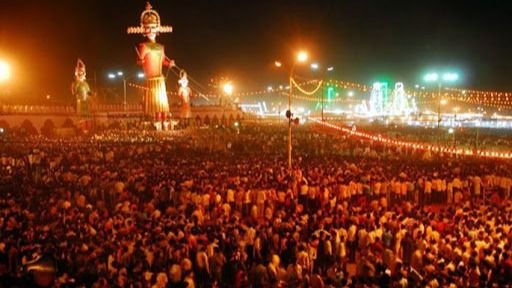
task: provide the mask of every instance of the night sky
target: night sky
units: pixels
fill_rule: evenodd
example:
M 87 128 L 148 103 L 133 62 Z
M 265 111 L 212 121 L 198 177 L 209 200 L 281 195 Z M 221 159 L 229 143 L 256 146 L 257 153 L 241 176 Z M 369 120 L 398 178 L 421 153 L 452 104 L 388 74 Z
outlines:
M 285 71 L 275 71 L 272 65 L 275 60 L 290 61 L 292 54 L 299 48 L 307 49 L 313 58 L 321 64 L 335 67 L 334 78 L 365 83 L 381 79 L 406 82 L 408 86 L 420 82 L 423 74 L 431 68 L 454 69 L 462 73 L 463 80 L 457 86 L 481 89 L 512 90 L 512 0 L 457 1 L 325 0 L 309 1 L 261 0 L 257 1 L 189 0 L 152 0 L 152 5 L 160 14 L 163 25 L 173 25 L 174 33 L 160 35 L 157 39 L 166 46 L 167 55 L 199 82 L 206 84 L 211 77 L 225 76 L 233 79 L 239 92 L 260 89 L 285 80 Z M 122 70 L 133 75 L 139 70 L 135 64 L 135 44 L 143 40 L 142 35 L 126 35 L 126 27 L 139 25 L 139 17 L 145 5 L 144 0 L 66 0 L 0 0 L 0 57 L 13 63 L 14 81 L 6 88 L 15 100 L 36 101 L 49 94 L 56 100 L 68 103 L 74 101 L 69 91 L 77 56 L 86 62 L 89 82 L 105 88 L 114 85 L 105 77 L 109 71 Z

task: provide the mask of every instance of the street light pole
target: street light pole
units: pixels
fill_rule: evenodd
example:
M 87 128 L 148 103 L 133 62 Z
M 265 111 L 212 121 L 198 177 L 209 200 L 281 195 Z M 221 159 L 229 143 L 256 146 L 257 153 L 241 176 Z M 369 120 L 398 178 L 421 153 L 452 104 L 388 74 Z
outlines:
M 125 78 L 123 78 L 123 88 L 124 98 L 123 107 L 125 113 L 127 109 L 127 86 L 126 88 L 127 79 Z
M 324 89 L 321 89 L 321 120 L 323 123 L 324 119 Z
M 289 113 L 288 122 L 288 142 L 287 146 L 288 160 L 288 166 L 289 172 L 291 175 L 292 169 L 292 138 L 291 140 L 292 135 L 291 120 L 292 122 L 291 105 L 291 101 L 293 86 L 292 80 L 294 67 L 295 65 L 293 64 L 290 71 L 289 80 L 289 84 L 288 105 L 288 109 Z
M 291 124 L 292 124 L 291 101 L 293 89 L 293 74 L 296 63 L 299 62 L 303 63 L 303 62 L 307 61 L 308 56 L 306 52 L 300 51 L 297 55 L 297 57 L 292 63 L 289 74 L 289 82 L 288 105 L 288 109 L 286 113 L 288 120 L 288 139 L 287 143 L 288 169 L 291 177 L 292 171 L 292 129 Z M 280 67 L 282 66 L 281 62 L 275 60 L 275 66 Z
M 442 120 L 441 117 L 441 88 L 442 84 L 440 80 L 438 83 L 438 112 L 437 110 L 438 117 L 438 121 L 437 126 L 438 130 L 440 128 L 441 120 Z

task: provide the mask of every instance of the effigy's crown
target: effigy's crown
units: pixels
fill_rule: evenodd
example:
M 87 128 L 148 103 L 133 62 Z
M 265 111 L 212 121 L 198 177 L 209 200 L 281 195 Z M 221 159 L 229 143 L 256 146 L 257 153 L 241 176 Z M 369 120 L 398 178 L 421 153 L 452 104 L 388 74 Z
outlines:
M 140 17 L 140 26 L 136 27 L 130 27 L 126 30 L 128 34 L 145 34 L 148 28 L 156 29 L 156 32 L 161 33 L 167 33 L 172 32 L 172 26 L 161 26 L 160 17 L 157 11 L 152 9 L 151 4 L 147 1 L 145 9 L 142 13 Z
M 81 76 L 81 73 L 84 77 L 86 74 L 86 70 L 84 62 L 80 59 L 78 59 L 77 62 L 77 64 L 75 68 L 75 76 Z

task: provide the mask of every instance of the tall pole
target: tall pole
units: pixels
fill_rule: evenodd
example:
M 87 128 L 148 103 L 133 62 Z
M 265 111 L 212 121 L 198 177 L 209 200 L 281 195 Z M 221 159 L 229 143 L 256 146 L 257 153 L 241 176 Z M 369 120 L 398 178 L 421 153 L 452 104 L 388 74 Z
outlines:
M 292 171 L 292 141 L 291 137 L 292 137 L 291 123 L 292 119 L 291 110 L 291 104 L 292 88 L 293 82 L 292 84 L 293 67 L 293 65 L 290 72 L 289 80 L 289 84 L 290 90 L 289 88 L 288 103 L 288 110 L 290 114 L 289 113 L 288 124 L 288 143 L 287 147 L 288 157 L 288 166 L 289 172 L 291 175 Z
M 126 88 L 127 90 L 126 83 L 127 81 L 124 77 L 123 80 L 123 85 L 124 99 L 123 106 L 124 112 L 126 112 L 127 106 L 127 97 L 126 90 L 127 92 Z
M 324 89 L 321 89 L 321 119 L 323 123 L 324 120 Z
M 475 147 L 478 152 L 479 146 L 478 148 L 479 144 L 478 146 L 479 138 L 479 124 L 476 129 L 476 133 L 475 146 Z
M 438 112 L 437 110 L 438 118 L 438 123 L 437 127 L 438 129 L 440 128 L 441 118 L 441 83 L 439 80 L 438 85 Z

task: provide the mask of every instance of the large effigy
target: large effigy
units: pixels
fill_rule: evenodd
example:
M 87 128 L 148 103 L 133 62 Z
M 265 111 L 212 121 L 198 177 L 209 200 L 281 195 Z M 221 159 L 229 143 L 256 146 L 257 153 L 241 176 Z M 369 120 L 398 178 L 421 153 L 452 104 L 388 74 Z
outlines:
M 71 89 L 72 94 L 76 100 L 76 111 L 78 115 L 83 116 L 89 116 L 90 112 L 90 97 L 91 91 L 89 86 L 86 80 L 86 70 L 85 65 L 81 59 L 77 59 L 77 64 L 75 68 L 75 79 L 72 84 Z
M 144 97 L 144 112 L 146 116 L 153 117 L 158 120 L 163 120 L 169 112 L 169 103 L 166 90 L 165 78 L 162 72 L 162 66 L 170 67 L 174 66 L 174 61 L 170 59 L 165 55 L 164 46 L 156 42 L 156 36 L 161 33 L 167 33 L 172 32 L 172 26 L 162 26 L 160 23 L 160 17 L 157 11 L 153 10 L 151 5 L 147 2 L 145 10 L 142 13 L 140 19 L 140 26 L 136 27 L 131 27 L 127 29 L 127 34 L 143 34 L 148 40 L 141 43 L 136 47 L 138 65 L 142 65 L 146 80 L 146 87 Z

